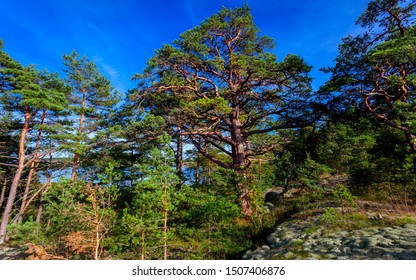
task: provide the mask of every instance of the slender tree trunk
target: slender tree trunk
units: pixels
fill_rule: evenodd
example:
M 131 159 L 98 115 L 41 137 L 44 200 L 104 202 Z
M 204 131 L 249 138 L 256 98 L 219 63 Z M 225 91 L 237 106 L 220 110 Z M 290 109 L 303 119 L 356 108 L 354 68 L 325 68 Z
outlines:
M 22 220 L 23 215 L 26 208 L 27 198 L 29 193 L 31 181 L 35 170 L 34 165 L 35 167 L 35 162 L 32 162 L 26 183 L 26 184 L 19 212 L 17 215 L 16 220 L 16 222 L 20 223 Z
M 79 122 L 78 130 L 77 131 L 78 137 L 82 137 L 81 136 L 83 132 L 83 125 L 85 117 L 85 104 L 86 92 L 84 89 L 82 93 L 83 94 L 83 98 L 81 104 L 81 114 Z M 71 177 L 71 182 L 74 182 L 76 179 L 77 174 L 77 170 L 79 167 L 79 163 L 80 153 L 79 155 L 78 151 L 75 151 L 73 162 L 73 167 Z M 77 140 L 76 146 L 77 145 L 78 146 L 81 142 L 81 140 Z M 75 148 L 78 149 L 78 147 Z
M 176 155 L 176 169 L 177 175 L 179 179 L 178 186 L 181 186 L 183 181 L 183 171 L 182 173 L 183 167 L 183 143 L 182 138 L 180 134 L 180 128 L 178 128 L 177 144 Z
M 134 188 L 134 180 L 133 171 L 135 162 L 134 157 L 134 148 L 132 147 L 130 152 L 131 156 L 130 167 L 130 187 L 132 191 Z
M 12 223 L 16 222 L 19 223 L 22 221 L 23 211 L 24 213 L 25 206 L 29 192 L 29 185 L 27 182 L 25 188 L 23 195 L 22 200 L 20 207 L 19 212 L 13 220 Z M 29 171 L 29 177 L 31 174 L 30 173 Z
M 18 162 L 17 169 L 14 176 L 10 189 L 8 198 L 5 209 L 3 215 L 0 227 L 0 244 L 7 242 L 6 233 L 6 228 L 9 222 L 14 202 L 16 197 L 18 185 L 25 166 L 25 145 L 26 137 L 29 127 L 29 123 L 32 116 L 29 112 L 29 108 L 26 109 L 25 119 L 21 133 L 20 138 L 19 145 Z
M 71 182 L 74 182 L 76 179 L 77 174 L 77 170 L 79 166 L 79 154 L 77 153 L 75 153 L 73 162 L 73 166 L 71 176 Z
M 39 205 L 36 218 L 36 222 L 39 223 L 41 222 L 41 218 L 44 210 L 45 205 L 44 204 L 44 195 L 48 190 L 50 186 L 50 178 L 48 178 L 45 188 L 41 191 L 39 201 Z
M 98 260 L 99 258 L 100 240 L 101 240 L 100 235 L 101 230 L 100 227 L 100 220 L 98 216 L 98 213 L 96 213 L 95 219 L 96 217 L 95 235 L 95 252 L 94 256 L 95 260 Z
M 141 256 L 141 260 L 145 260 L 145 229 L 143 228 L 141 232 L 141 244 L 142 242 L 141 246 L 142 248 L 141 247 L 142 252 Z
M 200 159 L 199 152 L 197 152 L 196 155 L 196 160 L 195 177 L 195 183 L 197 184 L 195 184 L 198 188 L 200 185 Z
M 168 184 L 166 177 L 164 180 L 164 224 L 163 228 L 164 244 L 164 260 L 166 260 L 168 259 L 167 240 L 167 230 L 168 212 L 168 198 L 167 194 Z
M 0 196 L 0 210 L 3 204 L 6 190 L 7 186 L 7 179 L 5 176 L 2 189 Z
M 43 193 L 45 191 L 44 189 L 49 187 L 50 181 L 49 181 L 46 183 L 36 192 L 27 200 L 27 202 L 22 210 L 23 214 L 27 209 L 28 207 L 34 200 L 38 195 Z M 19 213 L 18 215 L 14 216 L 16 217 L 12 220 L 12 223 L 16 223 L 16 222 L 20 221 L 21 217 Z
M 44 210 L 44 202 L 43 197 L 45 192 L 46 194 L 48 187 L 49 189 L 49 184 L 44 191 L 40 194 L 39 205 L 39 206 L 36 218 L 36 222 L 39 223 L 41 222 L 41 218 Z
M 46 173 L 46 180 L 47 178 L 45 189 L 41 192 L 39 200 L 39 206 L 36 218 L 36 222 L 39 223 L 41 222 L 41 218 L 44 210 L 44 202 L 43 198 L 45 193 L 49 190 L 51 179 L 52 181 L 52 176 L 49 172 L 49 168 L 52 166 L 53 156 L 51 152 L 49 155 L 49 165 L 46 170 L 45 175 Z M 52 149 L 52 141 L 53 140 L 49 139 L 49 147 L 51 151 Z
M 17 221 L 17 222 L 21 222 L 24 214 L 24 212 L 27 208 L 27 199 L 32 181 L 33 176 L 35 173 L 37 165 L 38 167 L 38 162 L 32 161 L 25 188 L 24 194 L 22 198 L 22 201 L 20 209 L 18 214 Z M 37 137 L 34 152 L 35 155 L 38 152 L 40 144 L 42 137 L 43 130 L 40 127 Z M 41 118 L 41 123 L 39 124 L 43 125 L 46 117 L 47 111 L 48 110 L 44 109 L 43 110 Z

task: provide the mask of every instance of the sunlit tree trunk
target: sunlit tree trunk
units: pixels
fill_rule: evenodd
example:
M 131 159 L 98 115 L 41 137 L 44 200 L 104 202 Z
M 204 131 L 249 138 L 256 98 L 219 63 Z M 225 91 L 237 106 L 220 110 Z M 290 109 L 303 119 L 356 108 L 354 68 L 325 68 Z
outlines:
M 17 192 L 17 190 L 25 165 L 25 146 L 26 136 L 29 129 L 29 123 L 31 119 L 32 115 L 29 111 L 29 109 L 27 106 L 25 115 L 25 119 L 22 130 L 20 136 L 19 146 L 18 159 L 17 169 L 14 176 L 10 189 L 9 194 L 3 215 L 0 227 L 0 244 L 7 242 L 6 229 L 10 218 Z
M 22 198 L 22 201 L 20 209 L 17 218 L 17 222 L 21 222 L 24 214 L 24 212 L 27 208 L 27 200 L 31 185 L 33 177 L 36 171 L 36 166 L 37 168 L 38 164 L 36 161 L 32 161 L 26 183 L 24 194 Z M 34 152 L 34 156 L 38 152 L 40 144 L 42 137 L 42 132 L 44 131 L 40 127 L 37 137 Z M 46 109 L 44 109 L 41 118 L 41 123 L 39 124 L 43 125 L 46 117 Z

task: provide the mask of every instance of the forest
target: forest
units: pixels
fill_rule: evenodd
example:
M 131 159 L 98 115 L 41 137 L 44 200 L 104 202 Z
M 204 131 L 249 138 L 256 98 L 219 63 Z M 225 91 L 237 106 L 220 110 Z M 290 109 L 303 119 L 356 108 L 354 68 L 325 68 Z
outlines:
M 327 186 L 338 188 L 331 198 L 346 207 L 354 207 L 362 200 L 388 204 L 415 212 L 416 194 L 416 23 L 414 2 L 401 0 L 372 0 L 355 23 L 362 28 L 359 34 L 342 38 L 334 65 L 320 69 L 331 77 L 317 90 L 312 89 L 311 65 L 298 56 L 290 54 L 279 60 L 275 54 L 276 42 L 271 38 L 260 34 L 248 5 L 232 9 L 223 8 L 169 44 L 161 46 L 147 62 L 146 69 L 132 78 L 137 86 L 125 92 L 118 92 L 91 59 L 74 51 L 62 56 L 63 74 L 52 73 L 32 65 L 24 66 L 3 50 L 7 42 L 0 41 L 0 246 L 28 246 L 36 259 L 238 259 L 249 249 L 259 244 L 275 226 L 301 210 L 317 208 L 313 204 L 327 198 Z

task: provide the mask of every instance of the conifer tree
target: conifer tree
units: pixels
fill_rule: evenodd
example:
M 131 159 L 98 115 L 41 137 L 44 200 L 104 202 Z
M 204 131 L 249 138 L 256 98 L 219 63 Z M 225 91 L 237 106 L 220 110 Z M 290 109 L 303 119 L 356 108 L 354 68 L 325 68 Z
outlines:
M 279 146 L 278 134 L 269 135 L 255 145 L 250 145 L 250 139 L 259 135 L 264 136 L 276 131 L 303 126 L 313 121 L 309 104 L 310 92 L 309 66 L 299 56 L 289 55 L 279 62 L 276 55 L 270 52 L 274 46 L 273 40 L 265 36 L 259 36 L 259 30 L 254 24 L 249 7 L 245 6 L 233 10 L 224 8 L 218 13 L 205 20 L 198 26 L 184 33 L 170 45 L 163 45 L 148 62 L 148 66 L 143 75 L 135 76 L 139 82 L 134 99 L 155 114 L 162 115 L 169 126 L 176 127 L 175 131 L 190 141 L 203 156 L 222 167 L 234 171 L 239 181 L 244 180 L 245 170 L 250 166 L 252 158 L 265 153 Z M 250 216 L 250 190 L 245 183 L 237 183 L 240 189 L 239 194 L 242 211 Z M 228 156 L 226 159 L 217 158 L 216 153 Z M 215 153 L 210 153 L 208 148 L 214 148 Z
M 361 34 L 344 38 L 342 43 L 339 47 L 340 52 L 335 61 L 336 65 L 325 70 L 333 74 L 330 81 L 321 90 L 331 92 L 343 92 L 341 98 L 360 108 L 364 108 L 368 113 L 380 122 L 387 126 L 400 131 L 406 136 L 411 152 L 416 154 L 416 116 L 415 112 L 416 62 L 416 47 L 415 5 L 412 1 L 398 0 L 374 0 L 369 3 L 365 12 L 358 18 L 357 23 L 364 29 Z
M 16 169 L 10 187 L 7 202 L 4 210 L 0 227 L 0 243 L 4 243 L 7 239 L 6 232 L 6 228 L 9 222 L 11 215 L 21 177 L 25 168 L 45 154 L 35 153 L 29 157 L 26 153 L 28 132 L 35 116 L 44 109 L 54 111 L 63 111 L 67 102 L 67 88 L 63 82 L 59 79 L 57 74 L 51 74 L 45 71 L 41 72 L 32 66 L 26 67 L 21 65 L 2 50 L 0 52 L 0 79 L 3 86 L 1 98 L 5 109 L 16 113 L 20 113 L 22 117 L 22 122 L 19 135 L 18 153 L 16 163 Z
M 75 50 L 71 54 L 63 56 L 64 64 L 66 68 L 64 70 L 67 75 L 67 80 L 73 91 L 69 97 L 69 101 L 75 114 L 79 117 L 78 124 L 76 128 L 76 132 L 75 143 L 73 149 L 74 156 L 71 176 L 72 182 L 76 179 L 78 167 L 80 166 L 81 156 L 88 148 L 90 148 L 92 133 L 96 133 L 103 124 L 103 120 L 108 118 L 112 108 L 118 101 L 118 92 L 111 86 L 110 81 L 101 74 L 99 69 L 94 62 L 89 59 L 85 56 L 80 56 Z

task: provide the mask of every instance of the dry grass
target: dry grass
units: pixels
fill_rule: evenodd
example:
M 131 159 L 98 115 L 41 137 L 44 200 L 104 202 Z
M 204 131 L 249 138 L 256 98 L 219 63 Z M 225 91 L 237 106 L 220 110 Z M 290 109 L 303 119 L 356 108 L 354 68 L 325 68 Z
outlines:
M 392 215 L 401 216 L 412 215 L 416 215 L 416 205 L 410 205 L 400 201 L 395 200 L 391 200 L 387 202 L 379 202 L 367 201 L 359 200 L 358 203 L 360 209 L 367 212 L 374 213 L 384 214 L 389 216 Z
M 29 255 L 28 258 L 30 260 L 65 260 L 67 259 L 61 256 L 55 255 L 48 253 L 44 247 L 40 245 L 36 245 L 34 244 L 31 243 L 27 244 L 28 248 L 25 253 Z

